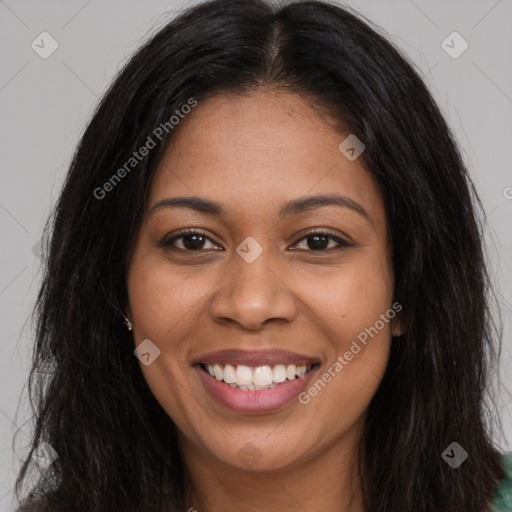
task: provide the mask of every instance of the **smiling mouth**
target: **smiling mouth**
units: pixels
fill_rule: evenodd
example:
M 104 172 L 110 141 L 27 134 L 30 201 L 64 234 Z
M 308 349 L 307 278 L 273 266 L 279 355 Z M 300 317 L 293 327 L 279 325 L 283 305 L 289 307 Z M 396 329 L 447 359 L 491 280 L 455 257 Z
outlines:
M 201 369 L 217 380 L 222 382 L 233 388 L 244 391 L 254 391 L 272 389 L 282 384 L 293 380 L 297 380 L 303 377 L 320 364 L 316 364 L 305 365 L 283 364 L 254 366 L 222 364 L 200 364 Z

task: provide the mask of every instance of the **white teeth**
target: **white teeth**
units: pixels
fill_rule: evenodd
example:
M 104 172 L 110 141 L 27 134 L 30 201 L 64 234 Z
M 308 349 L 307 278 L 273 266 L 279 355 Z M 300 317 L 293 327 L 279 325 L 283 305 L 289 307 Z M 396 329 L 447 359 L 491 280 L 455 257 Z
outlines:
M 294 365 L 288 365 L 286 368 L 286 375 L 289 380 L 293 380 L 295 378 L 296 366 Z
M 256 367 L 251 367 L 244 365 L 233 365 L 227 364 L 223 366 L 218 364 L 209 364 L 206 369 L 210 375 L 218 380 L 222 380 L 226 383 L 238 389 L 249 390 L 268 389 L 276 386 L 276 384 L 304 376 L 311 368 L 311 365 L 304 365 L 300 366 L 292 365 L 276 365 L 272 368 L 269 364 Z
M 270 384 L 272 385 L 265 386 L 249 385 L 239 386 L 233 383 L 228 384 L 228 385 L 236 389 L 243 390 L 251 390 L 249 391 L 256 390 L 271 389 L 276 387 L 275 383 Z
M 224 366 L 223 377 L 224 382 L 229 383 L 236 383 L 236 381 L 235 368 L 231 365 L 228 364 Z
M 273 379 L 272 376 L 272 369 L 268 366 L 262 366 L 254 368 L 253 379 L 253 384 L 260 386 L 266 386 L 272 384 Z
M 307 371 L 307 367 L 305 366 L 297 366 L 296 369 L 295 373 L 298 378 L 302 377 Z
M 285 365 L 276 365 L 273 370 L 272 375 L 273 381 L 277 383 L 284 382 L 286 379 L 286 369 Z
M 214 364 L 213 367 L 215 378 L 218 380 L 222 380 L 223 378 L 223 371 L 219 364 Z
M 253 384 L 253 376 L 251 368 L 249 366 L 241 365 L 237 365 L 235 374 L 236 378 L 236 385 L 241 386 Z
M 267 389 L 271 389 L 276 387 L 276 384 L 274 383 L 271 384 L 266 386 L 259 386 L 255 385 L 253 386 L 254 390 L 260 390 Z

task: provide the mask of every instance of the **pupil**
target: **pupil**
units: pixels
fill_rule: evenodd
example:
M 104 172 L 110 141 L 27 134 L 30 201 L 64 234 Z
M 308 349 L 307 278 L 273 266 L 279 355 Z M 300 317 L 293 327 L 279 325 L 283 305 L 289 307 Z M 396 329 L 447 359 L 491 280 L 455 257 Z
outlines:
M 202 248 L 197 245 L 198 238 L 199 240 L 199 244 L 200 246 L 203 242 L 204 244 L 203 236 L 199 235 L 188 235 L 183 238 L 183 245 L 184 245 L 186 249 L 190 249 L 192 250 L 200 248 Z M 195 239 L 196 243 L 196 245 L 193 241 L 192 244 L 189 243 L 191 239 Z
M 308 237 L 308 246 L 312 249 L 318 249 L 322 250 L 326 248 L 328 245 L 328 239 L 329 238 L 324 235 L 312 235 Z M 313 244 L 309 243 L 312 240 L 314 240 Z
M 204 243 L 204 237 L 201 235 L 188 235 L 183 238 L 183 244 L 186 249 L 192 250 L 196 249 L 201 248 Z M 309 248 L 314 249 L 324 250 L 328 245 L 328 237 L 324 235 L 309 235 L 308 238 L 308 244 Z

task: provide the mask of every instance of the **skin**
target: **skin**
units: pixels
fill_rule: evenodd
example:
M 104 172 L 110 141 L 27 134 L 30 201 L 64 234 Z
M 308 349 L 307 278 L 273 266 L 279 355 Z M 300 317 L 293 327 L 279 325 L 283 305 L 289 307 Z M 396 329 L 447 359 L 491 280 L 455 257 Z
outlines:
M 223 95 L 200 102 L 178 127 L 152 182 L 147 211 L 136 240 L 128 274 L 129 310 L 136 346 L 148 337 L 162 351 L 152 364 L 140 367 L 156 399 L 178 427 L 181 448 L 189 476 L 187 505 L 200 511 L 363 511 L 355 455 L 363 431 L 367 408 L 381 380 L 388 361 L 391 337 L 402 332 L 398 315 L 381 329 L 353 359 L 306 406 L 295 400 L 277 411 L 261 414 L 239 414 L 220 405 L 205 388 L 191 364 L 194 359 L 211 351 L 233 348 L 254 349 L 282 348 L 318 358 L 322 362 L 314 381 L 327 371 L 364 329 L 370 327 L 392 306 L 394 282 L 390 242 L 383 201 L 378 187 L 359 159 L 350 162 L 337 148 L 347 135 L 343 133 L 305 97 L 270 89 L 260 89 L 242 97 Z M 328 205 L 280 219 L 277 212 L 285 201 L 311 195 L 334 193 L 349 197 L 366 209 L 368 219 L 348 207 Z M 195 195 L 224 203 L 227 211 L 224 216 L 210 215 L 185 208 L 161 208 L 148 213 L 159 200 L 180 195 Z M 175 249 L 159 245 L 160 240 L 188 227 L 200 228 L 210 239 L 200 243 L 189 238 L 175 240 Z M 337 241 L 327 238 L 321 252 L 305 232 L 319 227 L 352 244 L 337 251 Z M 236 247 L 250 235 L 264 250 L 254 262 L 248 263 L 236 253 Z M 250 467 L 238 454 L 250 442 L 260 457 Z

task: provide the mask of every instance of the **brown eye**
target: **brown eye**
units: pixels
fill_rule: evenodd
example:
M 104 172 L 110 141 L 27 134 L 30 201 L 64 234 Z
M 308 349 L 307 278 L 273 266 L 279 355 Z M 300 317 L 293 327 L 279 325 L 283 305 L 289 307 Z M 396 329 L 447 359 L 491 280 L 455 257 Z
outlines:
M 180 250 L 188 252 L 203 252 L 209 250 L 223 250 L 205 234 L 200 231 L 194 231 L 186 231 L 161 241 L 159 245 L 171 250 Z M 300 239 L 295 245 L 293 250 L 299 249 L 303 249 L 314 252 L 331 251 L 338 250 L 353 246 L 339 237 L 327 232 L 310 232 Z M 298 247 L 303 241 L 305 241 L 305 246 Z M 211 244 L 210 248 L 207 244 Z
M 201 235 L 184 235 L 177 240 L 182 239 L 182 244 L 186 250 L 195 250 L 203 248 L 207 239 Z
M 340 238 L 327 232 L 311 232 L 299 240 L 296 244 L 296 247 L 301 241 L 306 241 L 304 249 L 316 252 L 331 250 L 339 250 L 347 247 L 351 247 L 351 244 Z M 335 245 L 328 245 L 332 242 Z
M 200 252 L 204 250 L 214 249 L 218 247 L 210 238 L 200 231 L 185 231 L 187 232 L 182 232 L 178 235 L 163 240 L 160 244 L 163 247 L 174 250 L 181 250 L 191 252 Z M 206 247 L 209 242 L 214 247 Z

